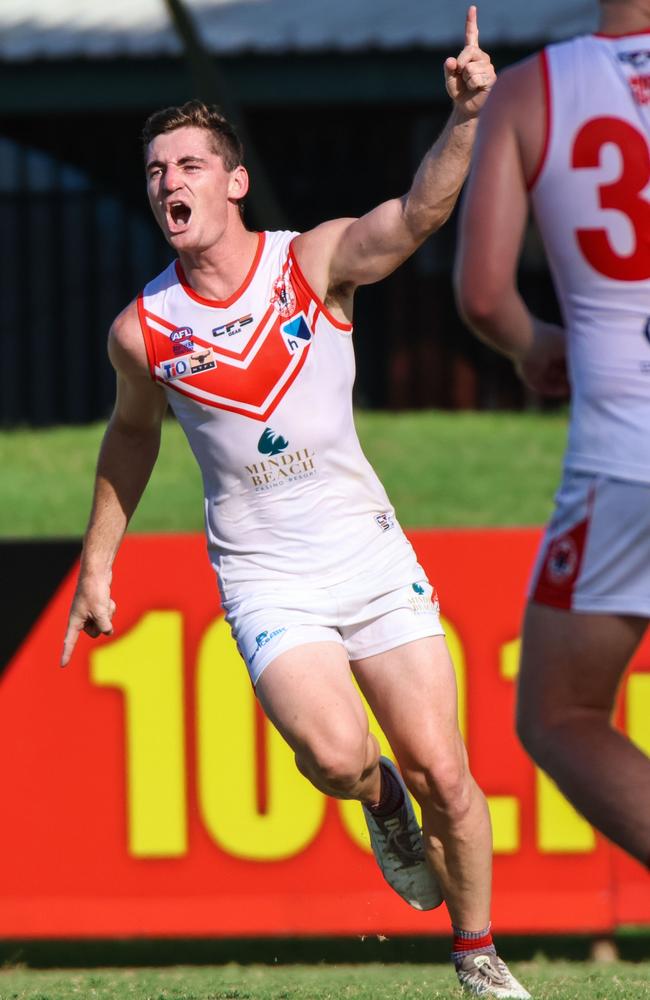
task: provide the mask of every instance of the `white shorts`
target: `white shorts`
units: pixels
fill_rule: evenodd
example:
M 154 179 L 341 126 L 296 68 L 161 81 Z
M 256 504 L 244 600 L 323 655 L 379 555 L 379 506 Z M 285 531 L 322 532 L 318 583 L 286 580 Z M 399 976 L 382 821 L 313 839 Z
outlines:
M 627 614 L 650 617 L 650 485 L 567 470 L 556 498 L 556 506 L 540 549 L 532 578 L 529 597 L 534 602 L 568 610 L 597 613 Z
M 417 564 L 416 578 L 410 583 L 385 592 L 368 578 L 333 588 L 297 584 L 290 588 L 283 584 L 266 590 L 258 589 L 226 608 L 226 617 L 250 675 L 252 683 L 256 684 L 263 671 L 274 658 L 292 648 L 309 643 L 333 641 L 344 646 L 350 661 L 381 653 L 419 638 L 444 634 L 440 621 L 437 594 Z

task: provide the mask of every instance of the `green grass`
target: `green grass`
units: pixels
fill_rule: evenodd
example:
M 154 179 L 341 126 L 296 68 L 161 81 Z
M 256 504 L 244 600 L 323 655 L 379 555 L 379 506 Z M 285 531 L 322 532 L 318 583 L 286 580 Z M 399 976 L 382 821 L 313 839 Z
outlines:
M 385 486 L 404 527 L 520 525 L 542 523 L 547 518 L 559 476 L 566 431 L 563 415 L 422 412 L 397 414 L 360 412 L 356 419 L 363 448 Z M 0 432 L 0 537 L 39 537 L 78 536 L 83 532 L 90 506 L 93 474 L 103 426 L 95 426 Z M 142 532 L 203 530 L 200 475 L 180 427 L 171 420 L 165 423 L 161 454 L 150 483 L 132 523 L 132 530 Z
M 449 965 L 374 965 L 355 966 L 259 966 L 179 967 L 148 969 L 50 971 L 11 969 L 0 971 L 0 1000 L 174 1000 L 342 1000 L 459 1000 L 461 994 Z M 650 962 L 636 965 L 619 962 L 601 966 L 592 964 L 536 961 L 512 967 L 537 1000 L 647 1000 L 650 996 Z

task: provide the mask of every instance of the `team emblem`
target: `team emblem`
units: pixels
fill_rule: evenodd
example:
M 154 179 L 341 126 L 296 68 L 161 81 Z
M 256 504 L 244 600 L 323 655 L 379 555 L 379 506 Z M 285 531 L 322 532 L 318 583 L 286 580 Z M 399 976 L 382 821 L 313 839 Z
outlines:
M 578 548 L 573 538 L 568 535 L 555 540 L 550 547 L 546 564 L 547 575 L 553 584 L 559 585 L 573 578 L 576 572 L 578 563 Z
M 271 299 L 271 305 L 280 315 L 288 318 L 294 314 L 296 307 L 296 297 L 290 279 L 289 274 L 285 273 L 278 278 L 273 287 L 273 295 Z

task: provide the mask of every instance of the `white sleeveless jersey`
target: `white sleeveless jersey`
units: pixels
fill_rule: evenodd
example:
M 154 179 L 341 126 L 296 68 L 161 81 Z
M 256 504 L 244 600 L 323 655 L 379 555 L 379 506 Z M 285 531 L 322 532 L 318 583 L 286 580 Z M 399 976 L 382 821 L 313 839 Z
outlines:
M 202 299 L 187 283 L 178 261 L 147 285 L 137 304 L 152 376 L 165 387 L 167 397 L 188 438 L 203 474 L 208 544 L 225 599 L 235 598 L 249 584 L 300 578 L 334 586 L 388 558 L 398 570 L 403 548 L 412 556 L 384 490 L 362 452 L 353 423 L 352 392 L 355 369 L 350 325 L 338 323 L 310 288 L 297 263 L 291 247 L 295 232 L 260 233 L 257 255 L 243 286 L 225 302 Z
M 568 333 L 568 353 L 572 392 L 572 410 L 566 464 L 567 468 L 650 483 L 650 33 L 623 37 L 586 36 L 548 47 L 542 55 L 547 87 L 547 131 L 545 155 L 530 194 L 547 252 Z

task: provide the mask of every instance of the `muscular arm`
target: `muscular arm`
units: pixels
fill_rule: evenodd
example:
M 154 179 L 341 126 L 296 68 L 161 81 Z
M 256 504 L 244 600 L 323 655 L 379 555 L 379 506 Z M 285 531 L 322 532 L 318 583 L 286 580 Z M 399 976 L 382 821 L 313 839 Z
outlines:
M 548 394 L 564 394 L 566 387 L 563 370 L 564 336 L 560 328 L 543 322 L 529 311 L 517 288 L 517 267 L 528 214 L 528 186 L 541 157 L 544 137 L 545 111 L 539 60 L 535 58 L 508 70 L 500 78 L 482 115 L 471 174 L 462 208 L 455 274 L 456 297 L 460 312 L 477 336 L 513 360 L 523 377 L 533 388 Z
M 467 173 L 476 132 L 476 119 L 495 78 L 489 57 L 479 49 L 475 7 L 470 7 L 466 23 L 466 46 L 457 58 L 450 58 L 445 63 L 446 86 L 454 102 L 454 109 L 444 130 L 420 165 L 409 192 L 402 197 L 386 201 L 360 219 L 340 219 L 329 222 L 296 239 L 296 250 L 301 266 L 316 290 L 331 304 L 339 303 L 347 315 L 351 307 L 351 296 L 357 286 L 375 282 L 387 276 L 415 251 L 429 235 L 443 225 L 453 209 Z
M 99 452 L 91 514 L 84 540 L 78 584 L 72 605 L 65 639 L 61 664 L 65 666 L 71 657 L 80 631 L 84 630 L 92 637 L 113 632 L 111 621 L 115 608 L 110 593 L 112 565 L 127 526 L 145 488 L 158 455 L 161 423 L 166 407 L 164 393 L 150 380 L 135 307 L 131 305 L 116 320 L 109 334 L 109 355 L 117 376 L 116 403 Z

